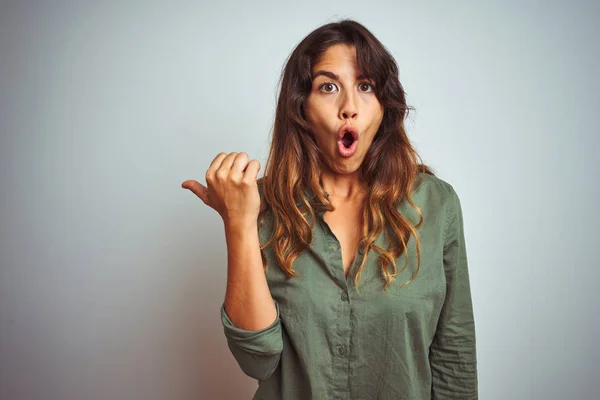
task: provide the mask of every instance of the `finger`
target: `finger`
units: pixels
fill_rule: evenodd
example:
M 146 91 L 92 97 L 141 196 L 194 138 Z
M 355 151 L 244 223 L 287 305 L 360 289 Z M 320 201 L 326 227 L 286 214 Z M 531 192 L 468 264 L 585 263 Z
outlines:
M 232 176 L 236 182 L 240 182 L 244 175 L 244 171 L 248 164 L 248 158 L 249 160 L 248 154 L 244 152 L 239 152 L 235 158 L 232 165 L 231 172 Z
M 207 188 L 198 182 L 194 180 L 187 180 L 182 183 L 182 187 L 191 191 L 195 194 L 196 194 L 206 205 L 208 200 L 207 197 Z
M 218 169 L 222 161 L 228 154 L 224 152 L 220 152 L 213 160 L 210 165 L 209 168 Z
M 228 177 L 230 174 L 231 169 L 233 162 L 236 157 L 238 153 L 236 152 L 232 152 L 227 155 L 223 160 L 220 166 L 216 172 L 217 175 L 223 175 L 220 177 L 224 178 Z
M 244 173 L 243 180 L 245 180 L 249 182 L 252 181 L 256 181 L 258 173 L 261 167 L 260 162 L 257 160 L 252 160 L 248 163 L 247 168 L 246 168 Z
M 214 158 L 206 172 L 205 177 L 206 181 L 208 182 L 214 176 L 216 172 L 220 167 L 223 161 L 227 155 L 227 153 L 223 152 L 221 152 Z

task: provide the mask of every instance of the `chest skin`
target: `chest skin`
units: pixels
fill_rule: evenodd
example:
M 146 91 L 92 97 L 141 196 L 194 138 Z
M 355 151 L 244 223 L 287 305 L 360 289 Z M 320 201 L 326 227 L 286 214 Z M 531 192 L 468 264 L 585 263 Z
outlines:
M 326 211 L 323 216 L 324 221 L 328 224 L 331 230 L 339 241 L 341 246 L 344 274 L 347 278 L 351 265 L 352 266 L 358 252 L 359 245 L 362 235 L 362 219 L 363 205 L 353 202 L 339 202 L 331 201 L 335 208 L 333 212 Z

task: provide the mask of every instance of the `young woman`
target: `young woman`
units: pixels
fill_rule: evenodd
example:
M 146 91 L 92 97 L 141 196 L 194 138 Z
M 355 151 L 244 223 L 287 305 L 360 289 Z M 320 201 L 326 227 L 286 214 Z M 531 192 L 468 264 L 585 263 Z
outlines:
M 243 371 L 260 382 L 254 399 L 304 400 L 309 399 L 477 399 L 476 342 L 460 201 L 454 188 L 421 163 L 408 138 L 403 124 L 409 110 L 394 58 L 370 31 L 355 21 L 346 20 L 321 26 L 302 40 L 290 56 L 282 74 L 270 152 L 264 178 L 256 179 L 261 165 L 243 152 L 217 155 L 206 173 L 207 188 L 192 179 L 182 184 L 220 214 L 224 221 L 228 255 L 227 290 L 220 314 L 229 348 Z

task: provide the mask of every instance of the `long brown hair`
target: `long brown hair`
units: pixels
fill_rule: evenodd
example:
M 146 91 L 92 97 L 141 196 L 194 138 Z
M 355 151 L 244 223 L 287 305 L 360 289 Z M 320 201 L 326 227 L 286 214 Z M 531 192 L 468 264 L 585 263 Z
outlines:
M 272 244 L 276 260 L 288 278 L 299 276 L 292 268 L 293 262 L 312 242 L 312 228 L 315 221 L 315 206 L 330 212 L 335 210 L 321 186 L 320 173 L 323 156 L 304 113 L 303 105 L 312 87 L 311 69 L 329 47 L 338 43 L 356 47 L 358 67 L 369 78 L 375 82 L 375 94 L 384 107 L 383 119 L 361 166 L 362 174 L 368 189 L 363 214 L 363 235 L 360 244 L 363 249 L 363 259 L 354 277 L 354 286 L 358 284 L 370 248 L 380 254 L 379 259 L 385 289 L 408 264 L 408 255 L 403 269 L 398 272 L 395 259 L 405 252 L 410 235 L 415 236 L 419 267 L 405 285 L 415 278 L 420 267 L 420 243 L 417 232 L 423 221 L 422 213 L 411 199 L 411 192 L 419 172 L 435 175 L 429 167 L 418 162 L 420 158 L 407 137 L 404 121 L 412 107 L 407 106 L 405 92 L 399 80 L 397 64 L 392 56 L 378 39 L 360 23 L 347 19 L 321 26 L 306 36 L 290 54 L 279 80 L 279 91 L 270 149 L 264 176 L 257 180 L 262 193 L 259 226 L 263 224 L 266 213 L 271 212 L 273 224 L 271 236 L 261 247 L 263 267 L 267 270 L 265 249 Z M 420 216 L 415 226 L 396 209 L 404 197 Z M 391 243 L 388 249 L 377 246 L 374 242 L 383 230 Z M 307 190 L 314 195 L 307 197 Z

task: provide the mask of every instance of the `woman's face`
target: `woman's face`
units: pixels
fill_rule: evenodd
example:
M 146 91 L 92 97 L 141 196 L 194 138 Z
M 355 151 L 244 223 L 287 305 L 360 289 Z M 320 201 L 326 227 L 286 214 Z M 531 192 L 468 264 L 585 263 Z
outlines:
M 323 152 L 326 164 L 334 173 L 343 174 L 353 173 L 358 170 L 365 156 L 382 121 L 384 110 L 375 93 L 374 83 L 360 76 L 362 71 L 358 70 L 355 47 L 346 45 L 333 45 L 327 49 L 320 60 L 311 70 L 312 78 L 312 85 L 310 93 L 305 101 L 304 108 L 306 117 L 311 125 L 318 145 Z M 345 147 L 352 142 L 348 136 L 344 140 L 340 140 L 340 133 L 344 128 L 349 126 L 355 129 L 357 134 L 357 140 L 349 148 Z

